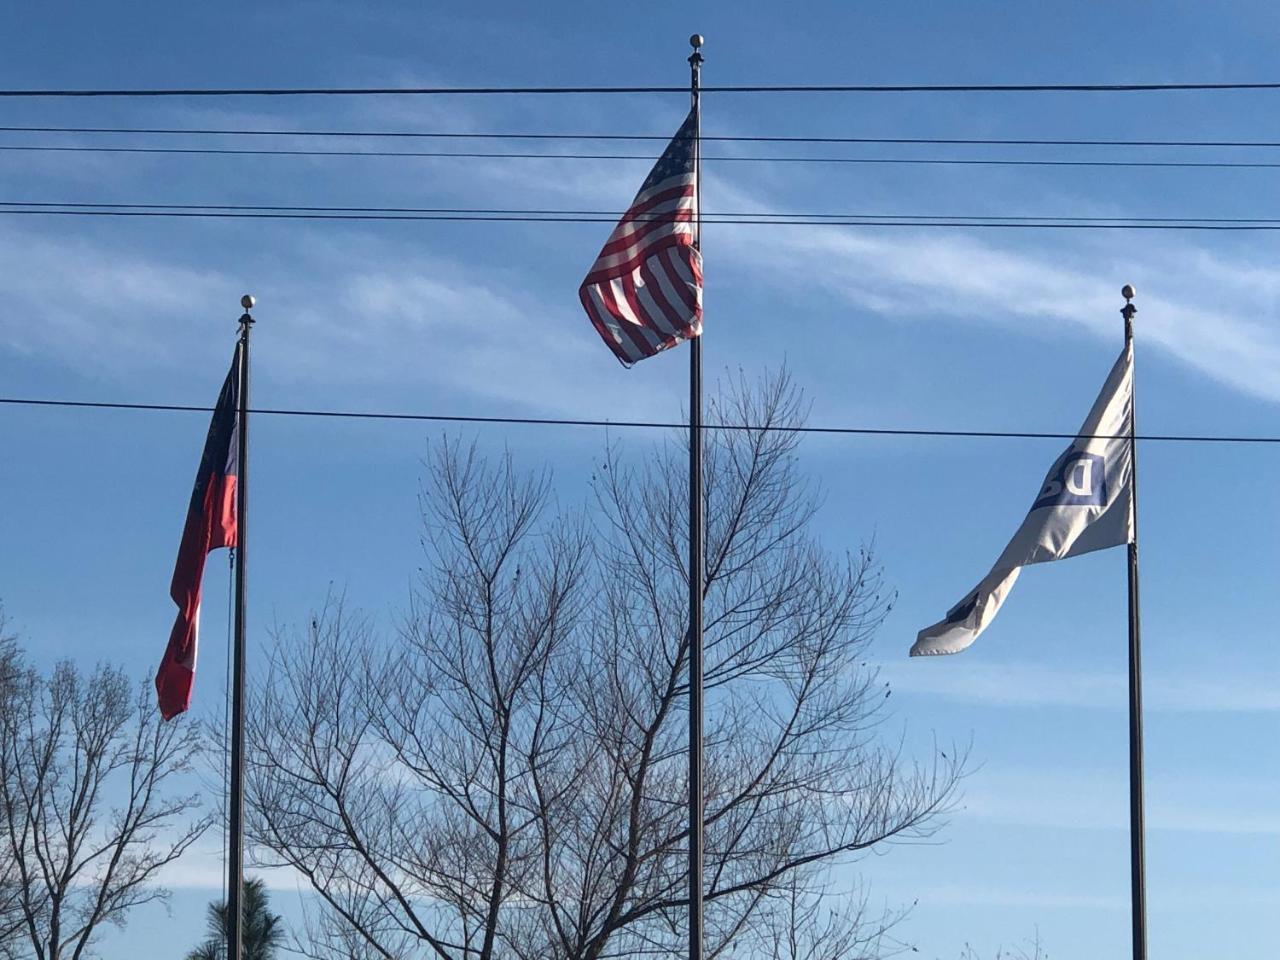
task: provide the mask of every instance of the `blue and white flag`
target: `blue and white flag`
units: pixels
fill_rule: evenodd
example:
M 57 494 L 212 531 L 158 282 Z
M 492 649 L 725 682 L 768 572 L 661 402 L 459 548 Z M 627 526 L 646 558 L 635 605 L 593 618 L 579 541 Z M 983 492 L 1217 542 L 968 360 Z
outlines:
M 1134 529 L 1132 499 L 1132 450 L 1129 437 L 1132 420 L 1132 349 L 1128 344 L 1115 364 L 1101 392 L 1074 441 L 1052 466 L 1024 521 L 988 575 L 938 623 L 921 631 L 910 651 L 912 656 L 956 653 L 968 647 L 990 623 L 1025 565 L 1055 560 L 1132 542 Z

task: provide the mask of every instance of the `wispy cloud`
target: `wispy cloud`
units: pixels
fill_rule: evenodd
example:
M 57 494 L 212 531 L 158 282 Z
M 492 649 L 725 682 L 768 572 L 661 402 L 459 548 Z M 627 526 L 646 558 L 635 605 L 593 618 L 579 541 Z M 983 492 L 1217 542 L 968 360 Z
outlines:
M 773 226 L 762 244 L 760 228 L 720 231 L 718 272 L 741 290 L 764 286 L 794 291 L 799 275 L 839 303 L 892 318 L 993 325 L 1042 336 L 1073 330 L 1083 337 L 1115 337 L 1117 277 L 1139 284 L 1143 338 L 1194 370 L 1250 395 L 1280 401 L 1280 326 L 1267 322 L 1280 289 L 1280 272 L 1262 252 L 1228 259 L 1190 241 L 1159 240 L 1125 246 L 1065 235 L 1039 248 L 1024 235 Z M 271 282 L 269 302 L 282 307 L 273 324 L 291 344 L 274 368 L 295 383 L 348 377 L 383 383 L 423 379 L 462 396 L 523 404 L 545 412 L 581 411 L 583 396 L 599 396 L 615 416 L 652 414 L 651 368 L 618 379 L 576 306 L 577 273 L 557 259 L 555 271 L 507 260 L 495 269 L 434 232 L 429 245 L 405 243 L 400 235 L 332 224 L 324 229 L 289 234 L 288 258 L 251 261 Z M 0 252 L 8 268 L 8 310 L 0 319 L 0 344 L 16 353 L 41 353 L 79 369 L 96 369 L 109 354 L 118 373 L 130 374 L 129 364 L 180 367 L 208 341 L 200 321 L 213 303 L 234 302 L 240 287 L 223 260 L 207 266 L 193 259 L 210 241 L 177 249 L 154 243 L 117 246 L 89 231 L 65 240 L 65 234 L 0 223 Z M 334 197 L 398 198 L 405 204 L 484 197 L 484 204 L 611 209 L 624 207 L 646 164 L 613 164 L 483 160 L 378 164 L 375 176 L 347 177 L 341 164 L 318 164 L 310 173 Z M 326 121 L 330 127 L 486 128 L 494 121 L 455 105 L 439 107 L 414 103 Z M 765 212 L 778 209 L 768 168 L 707 181 L 708 208 Z M 185 122 L 196 125 L 289 126 L 269 113 L 192 111 Z M 286 168 L 264 162 L 262 178 L 234 177 L 238 200 L 264 189 L 293 192 Z M 213 202 L 214 166 L 175 184 Z M 572 262 L 586 266 L 598 240 L 559 226 L 583 248 Z M 671 119 L 650 114 L 641 127 L 658 130 Z M 156 317 L 173 319 L 158 338 Z
M 1000 707 L 1062 707 L 1123 710 L 1127 707 L 1127 677 L 1121 673 L 1077 670 L 1026 663 L 961 662 L 957 657 L 940 661 L 922 660 L 884 662 L 880 669 L 896 690 L 959 702 Z M 1280 712 L 1280 678 L 1262 672 L 1215 674 L 1150 675 L 1144 678 L 1144 708 L 1160 712 Z
M 958 883 L 936 884 L 913 888 L 921 902 L 931 905 L 1019 907 L 1041 909 L 1095 910 L 1116 910 L 1129 908 L 1127 897 L 1077 893 L 1065 891 L 1019 888 L 981 883 Z
M 156 880 L 159 884 L 172 889 L 189 889 L 221 892 L 224 888 L 226 876 L 226 866 L 221 848 L 213 844 L 206 842 L 191 848 L 179 859 L 168 865 L 159 874 Z M 306 879 L 292 869 L 279 867 L 267 868 L 256 867 L 251 864 L 246 871 L 247 876 L 260 878 L 270 890 L 295 892 L 306 887 Z
M 1127 779 L 1087 769 L 987 769 L 978 770 L 967 782 L 958 820 L 971 819 L 1034 827 L 1089 830 L 1128 830 Z M 1152 831 L 1248 836 L 1280 837 L 1280 814 L 1270 802 L 1280 785 L 1274 778 L 1248 777 L 1187 777 L 1157 776 L 1147 778 L 1147 825 Z
M 1065 240 L 1050 253 L 1035 250 L 1005 234 L 999 242 L 962 233 L 781 226 L 771 228 L 767 246 L 743 234 L 727 232 L 723 242 L 754 276 L 789 286 L 801 275 L 855 308 L 900 318 L 905 316 L 999 326 L 1043 334 L 1073 329 L 1084 335 L 1115 338 L 1116 292 L 1106 280 L 1123 277 L 1139 285 L 1143 338 L 1198 371 L 1247 394 L 1280 401 L 1280 328 L 1259 318 L 1272 314 L 1280 276 L 1271 259 L 1222 258 L 1194 244 L 1163 241 L 1127 245 L 1121 258 L 1114 244 Z M 771 210 L 768 201 L 721 182 L 716 189 L 721 201 L 738 209 Z
M 1015 886 L 974 881 L 936 884 L 911 884 L 911 895 L 930 907 L 939 906 L 1021 908 L 1045 910 L 1129 911 L 1130 901 L 1127 893 L 1112 895 Z M 1235 909 L 1250 907 L 1265 909 L 1280 906 L 1280 889 L 1198 883 L 1193 886 L 1171 886 L 1164 883 L 1153 900 L 1156 909 L 1189 908 L 1203 912 L 1209 905 L 1220 904 Z
M 97 372 L 109 367 L 129 376 L 141 368 L 167 367 L 180 362 L 182 347 L 191 345 L 190 320 L 194 305 L 225 301 L 232 284 L 214 270 L 200 269 L 142 253 L 112 249 L 105 244 L 79 237 L 53 238 L 0 223 L 0 259 L 7 264 L 5 284 L 6 309 L 0 315 L 0 345 L 14 353 L 52 359 L 86 372 Z M 165 336 L 157 336 L 157 318 L 163 318 Z
M 263 374 L 292 393 L 313 396 L 336 383 L 356 387 L 385 402 L 406 388 L 479 402 L 500 402 L 515 412 L 583 415 L 583 396 L 596 398 L 589 413 L 615 419 L 672 412 L 654 407 L 654 397 L 678 397 L 678 392 L 643 389 L 672 371 L 659 363 L 622 379 L 571 296 L 552 304 L 503 271 L 483 271 L 453 258 L 432 253 L 395 251 L 389 241 L 329 235 L 298 242 L 289 268 L 277 275 L 258 312 L 265 322 L 258 342 Z M 105 243 L 82 238 L 58 239 L 0 226 L 0 254 L 11 273 L 6 311 L 0 317 L 0 346 L 16 354 L 41 357 L 101 379 L 129 379 L 141 372 L 176 371 L 207 355 L 214 329 L 229 330 L 242 283 L 218 268 L 200 269 L 168 257 L 113 249 Z M 230 318 L 213 315 L 214 305 L 224 305 Z

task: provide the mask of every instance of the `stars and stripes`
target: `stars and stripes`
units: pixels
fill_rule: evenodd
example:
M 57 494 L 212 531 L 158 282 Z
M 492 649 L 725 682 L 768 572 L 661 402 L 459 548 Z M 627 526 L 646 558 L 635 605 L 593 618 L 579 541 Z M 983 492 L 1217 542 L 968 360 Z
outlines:
M 186 710 L 190 703 L 196 665 L 202 580 L 207 554 L 214 549 L 238 546 L 237 489 L 238 462 L 238 435 L 237 414 L 239 390 L 240 346 L 236 347 L 231 368 L 223 384 L 211 421 L 188 509 L 170 590 L 178 611 L 164 655 L 155 679 L 159 706 L 162 716 L 167 720 Z
M 701 256 L 695 244 L 695 225 L 697 217 L 696 116 L 691 111 L 609 238 L 580 287 L 580 298 L 594 326 L 621 362 L 628 366 L 701 333 L 702 303 Z

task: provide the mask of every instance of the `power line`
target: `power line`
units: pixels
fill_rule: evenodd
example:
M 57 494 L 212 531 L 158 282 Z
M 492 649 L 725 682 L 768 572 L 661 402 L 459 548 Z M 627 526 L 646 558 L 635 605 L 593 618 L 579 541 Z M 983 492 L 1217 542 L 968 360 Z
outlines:
M 210 204 L 50 201 L 0 201 L 0 213 L 5 208 L 72 208 L 76 210 L 146 210 L 279 212 L 522 216 L 554 218 L 589 218 L 593 219 L 568 219 L 567 222 L 595 222 L 595 218 L 611 222 L 622 216 L 624 211 L 611 210 L 338 206 L 234 204 Z M 993 214 L 975 215 L 863 213 L 775 212 L 762 211 L 739 212 L 706 211 L 703 215 L 704 222 L 732 222 L 763 223 L 783 221 L 900 220 L 907 222 L 923 220 L 1028 222 L 1034 224 L 1049 222 L 1134 225 L 1147 223 L 1194 224 L 1280 224 L 1280 218 L 1182 217 L 1118 217 L 1042 215 L 1030 216 Z M 641 214 L 631 216 L 634 221 L 664 222 L 670 218 L 669 214 Z
M 300 157 L 482 159 L 654 161 L 655 155 L 637 154 L 420 151 L 334 150 L 311 149 L 99 146 L 24 145 L 2 144 L 0 152 L 103 153 L 122 154 L 284 156 Z M 1173 161 L 1008 159 L 890 157 L 753 156 L 721 156 L 703 156 L 704 161 L 729 162 L 816 164 L 1053 167 L 1122 168 L 1280 169 L 1280 162 L 1256 161 Z
M 782 219 L 765 216 L 752 219 L 703 216 L 701 223 L 724 226 L 791 226 L 900 227 L 926 229 L 1012 229 L 1181 231 L 1267 232 L 1280 230 L 1280 222 L 1263 221 L 1223 222 L 1156 222 L 1139 220 L 1110 222 L 1034 221 L 1025 219 L 989 220 L 926 219 L 916 217 L 897 219 Z M 170 209 L 166 210 L 136 209 L 60 209 L 0 208 L 0 216 L 47 216 L 62 217 L 283 220 L 377 222 L 564 223 L 614 223 L 616 216 L 562 216 L 526 215 L 332 213 Z
M 326 130 L 211 128 L 93 127 L 54 126 L 0 126 L 0 132 L 86 134 L 251 136 L 325 138 L 386 138 L 492 140 L 667 142 L 671 135 L 653 134 L 557 133 Z M 710 142 L 917 145 L 1035 146 L 1162 147 L 1193 148 L 1280 148 L 1280 140 L 1222 140 L 1019 138 L 868 137 L 828 136 L 703 135 L 700 140 Z
M 666 421 L 478 416 L 276 408 L 259 408 L 248 411 L 256 415 L 385 421 L 442 422 L 470 424 L 616 428 L 623 429 L 688 429 L 688 423 Z M 707 431 L 754 432 L 780 432 L 808 434 L 956 438 L 1023 439 L 1124 439 L 1130 435 L 1089 435 L 1040 431 L 955 430 L 927 429 L 760 425 L 725 423 L 704 425 Z M 0 397 L 0 405 L 18 405 L 42 407 L 118 410 L 140 412 L 213 412 L 213 407 L 195 405 L 88 401 Z M 1191 443 L 1280 444 L 1280 436 L 1141 434 L 1134 438 L 1141 441 Z
M 157 216 L 243 214 L 318 214 L 317 219 L 358 220 L 362 219 L 451 220 L 546 223 L 612 223 L 623 215 L 621 210 L 596 210 L 502 209 L 495 207 L 300 206 L 241 204 L 108 204 L 101 202 L 0 200 L 0 214 L 79 214 L 123 215 L 133 211 L 152 212 Z M 1259 228 L 1280 226 L 1280 218 L 1247 218 L 1180 216 L 1022 216 L 994 214 L 972 215 L 950 214 L 820 214 L 816 212 L 707 212 L 703 216 L 703 223 L 758 225 L 801 225 L 847 227 L 870 224 L 931 225 L 935 221 L 960 227 L 1004 224 L 1013 227 L 1075 227 L 1079 225 L 1139 229 L 1239 225 Z M 668 214 L 642 215 L 631 218 L 637 221 L 665 221 Z
M 497 95 L 585 95 L 688 94 L 687 86 L 652 85 L 646 86 L 372 87 L 223 88 L 6 89 L 0 91 L 1 98 L 136 98 L 203 97 L 400 96 Z M 1105 93 L 1263 91 L 1280 89 L 1280 82 L 1188 82 L 1179 83 L 1007 84 L 797 84 L 713 85 L 701 87 L 701 92 L 710 94 L 813 93 L 866 93 L 870 94 L 941 93 Z

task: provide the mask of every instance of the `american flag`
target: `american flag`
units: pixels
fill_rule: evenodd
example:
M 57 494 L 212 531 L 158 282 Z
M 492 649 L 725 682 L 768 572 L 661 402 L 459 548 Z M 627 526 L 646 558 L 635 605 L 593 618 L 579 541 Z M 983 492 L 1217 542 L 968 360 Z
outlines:
M 580 300 L 601 337 L 626 367 L 701 333 L 702 303 L 701 254 L 694 245 L 694 223 L 697 215 L 696 118 L 692 111 L 652 170 L 595 261 L 580 288 Z

